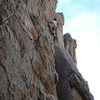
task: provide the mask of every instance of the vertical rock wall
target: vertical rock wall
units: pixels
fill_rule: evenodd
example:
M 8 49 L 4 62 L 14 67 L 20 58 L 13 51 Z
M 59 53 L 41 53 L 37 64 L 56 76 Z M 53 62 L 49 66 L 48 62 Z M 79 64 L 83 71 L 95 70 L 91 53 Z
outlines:
M 76 40 L 72 38 L 70 34 L 68 33 L 67 32 L 64 36 L 64 46 L 66 51 L 68 51 L 72 58 L 75 63 L 77 64 L 76 55 L 76 49 L 77 47 Z
M 76 65 L 77 65 L 76 57 L 76 53 L 75 50 L 77 46 L 75 38 L 74 40 L 69 33 L 66 33 L 63 37 L 62 29 L 59 28 L 57 34 L 58 38 L 57 36 L 57 41 L 55 45 L 55 57 L 56 71 L 57 71 L 59 76 L 59 80 L 57 84 L 57 88 L 56 86 L 57 92 L 58 100 L 94 100 L 92 94 L 90 92 L 87 81 L 84 80 L 84 79 L 78 70 Z
M 62 13 L 55 13 L 56 6 L 57 2 L 56 0 L 0 0 L 0 100 L 93 100 L 93 96 L 90 93 L 87 82 L 85 81 L 79 72 L 76 66 L 75 50 L 76 46 L 75 41 L 71 37 L 71 41 L 67 40 L 68 39 L 63 38 L 63 30 L 64 18 Z M 53 41 L 53 37 L 50 32 L 48 25 L 48 21 L 49 21 L 56 16 L 58 22 L 57 37 L 56 41 Z
M 0 0 L 0 100 L 57 100 L 55 84 L 56 72 L 55 70 L 54 49 L 53 37 L 50 34 L 48 27 L 48 22 L 46 22 L 55 16 L 55 10 L 57 1 L 55 0 L 26 0 Z
M 58 44 L 60 48 L 64 48 L 64 45 L 63 34 L 62 35 L 63 31 L 64 19 L 63 13 L 57 13 L 56 16 L 58 24 L 57 33 L 57 39 L 55 43 L 56 44 L 57 43 Z

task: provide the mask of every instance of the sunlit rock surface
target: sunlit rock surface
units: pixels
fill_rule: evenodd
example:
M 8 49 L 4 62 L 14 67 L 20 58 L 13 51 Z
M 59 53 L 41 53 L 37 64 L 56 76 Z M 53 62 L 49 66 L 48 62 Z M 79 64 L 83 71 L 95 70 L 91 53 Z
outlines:
M 93 100 L 93 96 L 90 94 L 87 82 L 83 79 L 80 73 L 79 73 L 74 60 L 73 59 L 74 55 L 71 55 L 70 50 L 67 50 L 65 43 L 64 45 L 63 33 L 64 17 L 62 13 L 57 13 L 55 12 L 57 1 L 55 0 L 0 0 L 0 100 Z M 53 37 L 50 32 L 48 25 L 48 21 L 56 17 L 58 22 L 57 37 L 55 42 L 53 39 Z M 92 99 L 89 98 L 91 97 Z

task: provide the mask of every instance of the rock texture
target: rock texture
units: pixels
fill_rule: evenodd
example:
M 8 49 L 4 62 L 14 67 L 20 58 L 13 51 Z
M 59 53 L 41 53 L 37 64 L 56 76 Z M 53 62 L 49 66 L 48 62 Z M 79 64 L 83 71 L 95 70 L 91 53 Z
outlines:
M 87 83 L 82 77 L 80 73 L 78 71 L 75 62 L 76 60 L 74 51 L 76 47 L 70 46 L 74 50 L 66 48 L 67 44 L 64 45 L 63 32 L 63 30 L 64 18 L 62 13 L 57 13 L 55 12 L 57 1 L 55 0 L 0 0 L 0 100 L 93 100 L 93 97 L 90 93 Z M 59 24 L 57 32 L 57 37 L 56 41 L 53 41 L 53 37 L 50 32 L 48 25 L 48 21 L 52 19 L 52 18 L 56 17 Z M 73 42 L 68 44 L 69 45 L 73 44 Z
M 74 40 L 69 33 L 66 33 L 64 36 L 64 46 L 67 51 L 68 51 L 72 58 L 75 63 L 77 64 L 76 55 L 76 51 L 75 51 L 77 46 L 75 38 Z
M 94 99 L 91 93 L 90 92 L 87 81 L 85 81 L 81 74 L 79 72 L 76 65 L 77 65 L 76 59 L 76 55 L 75 50 L 77 46 L 75 38 L 74 40 L 69 33 L 66 33 L 64 36 L 60 37 L 61 38 L 57 40 L 59 41 L 55 44 L 55 60 L 56 70 L 59 76 L 59 80 L 56 87 L 57 91 L 58 100 L 94 100 Z M 64 46 L 63 48 L 63 44 L 59 42 L 61 41 L 60 40 L 64 39 L 62 40 L 64 40 Z M 63 34 L 58 32 L 57 34 Z M 62 47 L 61 45 L 62 44 Z
M 64 48 L 64 41 L 62 37 L 63 37 L 63 34 L 60 33 L 63 33 L 64 18 L 63 13 L 57 13 L 56 16 L 58 24 L 57 35 L 57 39 L 55 43 L 56 45 L 56 43 L 60 45 L 59 46 L 60 48 Z
M 83 79 L 81 75 L 78 71 L 75 65 L 75 64 L 71 58 L 71 57 L 65 50 L 61 50 L 60 48 L 56 46 L 55 48 L 56 50 L 56 69 L 59 75 L 59 80 L 57 86 L 57 92 L 59 100 L 80 100 L 82 99 L 74 99 L 72 98 L 76 98 L 74 94 L 75 94 L 75 91 L 77 91 L 77 94 L 81 96 L 79 98 L 81 97 L 83 100 L 90 100 L 90 93 L 87 82 Z
M 48 20 L 55 16 L 55 10 L 57 1 L 55 0 L 50 1 L 44 0 L 0 0 L 0 100 L 57 100 L 56 91 L 56 78 L 57 74 L 55 69 L 55 65 L 54 54 L 55 54 L 54 49 L 54 45 L 52 36 L 50 34 L 48 27 Z

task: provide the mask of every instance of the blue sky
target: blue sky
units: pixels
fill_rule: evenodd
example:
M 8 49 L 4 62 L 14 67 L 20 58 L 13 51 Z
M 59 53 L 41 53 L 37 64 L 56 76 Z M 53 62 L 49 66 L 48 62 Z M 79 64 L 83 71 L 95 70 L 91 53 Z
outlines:
M 95 100 L 100 100 L 99 94 L 100 88 L 100 77 L 99 79 L 100 73 L 100 0 L 58 0 L 58 2 L 57 11 L 65 13 L 64 14 L 65 20 L 65 24 L 63 28 L 64 33 L 65 33 L 69 32 L 72 36 L 74 38 L 77 40 L 77 44 L 78 46 L 76 50 L 77 56 L 78 65 L 77 66 L 79 70 L 82 74 L 84 78 L 88 81 L 90 89 L 94 96 Z
M 100 16 L 100 10 L 99 12 L 100 8 L 100 1 L 98 0 L 58 0 L 58 4 L 59 8 L 58 6 L 57 10 L 60 11 L 64 12 L 64 15 L 66 19 L 69 19 L 80 14 L 81 13 L 83 12 L 81 11 L 91 11 L 89 12 L 94 11 L 96 14 L 97 12 Z

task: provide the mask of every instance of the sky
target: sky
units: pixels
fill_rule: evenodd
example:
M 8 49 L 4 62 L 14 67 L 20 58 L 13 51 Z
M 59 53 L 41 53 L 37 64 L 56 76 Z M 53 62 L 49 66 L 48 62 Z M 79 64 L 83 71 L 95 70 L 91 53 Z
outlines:
M 63 28 L 63 34 L 67 33 L 67 32 L 71 34 L 73 38 L 77 40 L 77 45 L 78 45 L 76 50 L 77 62 L 77 66 L 82 75 L 85 79 L 87 82 L 88 80 L 89 87 L 91 92 L 94 96 L 94 99 L 96 100 L 100 100 L 100 77 L 99 79 L 100 73 L 100 0 L 58 0 L 57 8 L 57 12 L 63 12 L 65 19 L 65 24 Z

